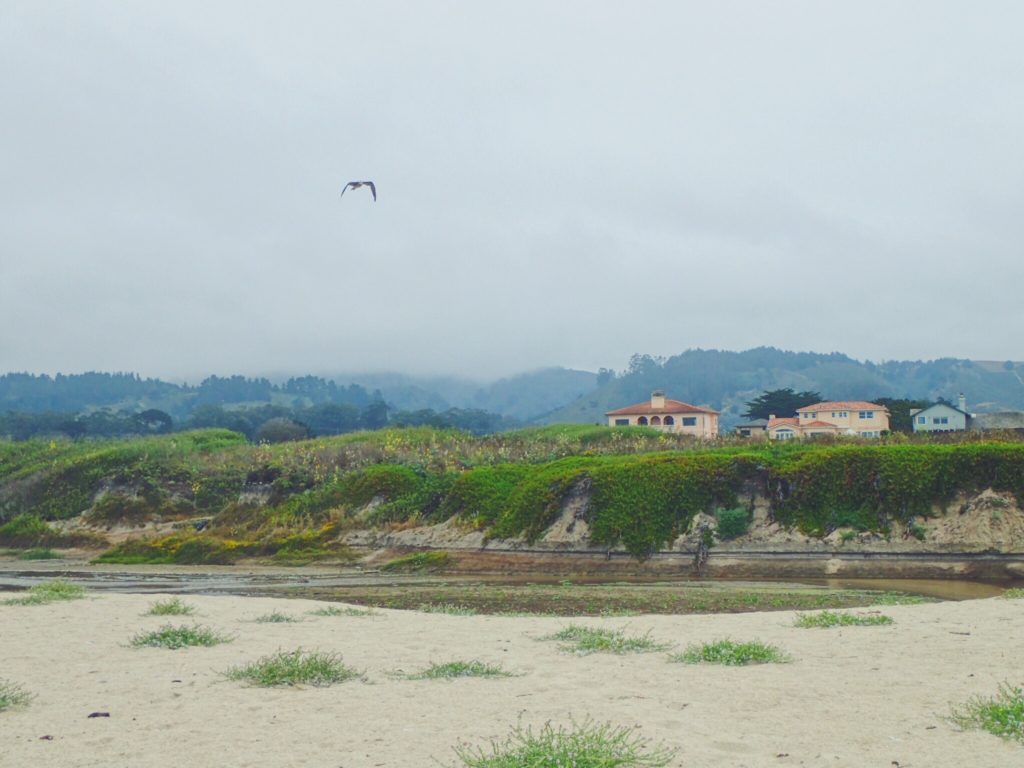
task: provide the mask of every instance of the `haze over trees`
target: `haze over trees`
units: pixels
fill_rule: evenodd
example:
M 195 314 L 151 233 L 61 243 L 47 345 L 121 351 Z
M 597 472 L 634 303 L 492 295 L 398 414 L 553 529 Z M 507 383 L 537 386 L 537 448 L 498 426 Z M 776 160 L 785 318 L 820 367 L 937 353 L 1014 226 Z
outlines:
M 532 423 L 604 423 L 604 411 L 647 400 L 654 389 L 664 389 L 669 397 L 721 410 L 724 431 L 746 419 L 790 415 L 799 407 L 817 400 L 869 399 L 889 407 L 894 430 L 909 429 L 909 410 L 965 392 L 971 412 L 1024 409 L 1024 387 L 1015 364 L 948 359 L 925 362 L 891 361 L 879 364 L 858 361 L 839 353 L 789 352 L 765 347 L 739 352 L 694 349 L 666 359 L 636 353 L 620 373 L 603 367 L 596 373 L 554 367 L 484 383 L 450 377 L 417 377 L 399 374 L 369 374 L 345 384 L 310 374 L 276 382 L 265 377 L 209 376 L 196 385 L 171 383 L 127 373 L 90 373 L 49 376 L 20 373 L 0 374 L 0 434 L 19 439 L 34 435 L 61 434 L 76 438 L 155 433 L 194 427 L 224 427 L 254 438 L 262 425 L 272 419 L 286 419 L 302 425 L 314 437 L 389 425 L 454 427 L 480 434 Z

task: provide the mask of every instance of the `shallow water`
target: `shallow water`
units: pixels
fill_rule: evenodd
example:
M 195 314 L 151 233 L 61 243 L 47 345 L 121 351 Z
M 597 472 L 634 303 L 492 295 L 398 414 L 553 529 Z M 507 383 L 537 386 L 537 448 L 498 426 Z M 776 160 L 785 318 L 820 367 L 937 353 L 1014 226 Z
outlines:
M 590 574 L 578 577 L 545 574 L 483 575 L 395 575 L 350 568 L 328 568 L 318 567 L 298 569 L 262 566 L 93 566 L 83 562 L 51 561 L 33 563 L 0 560 L 0 591 L 25 589 L 50 578 L 61 577 L 94 590 L 135 593 L 270 595 L 285 597 L 323 597 L 330 594 L 333 599 L 343 599 L 347 588 L 444 585 L 455 586 L 489 585 L 515 587 L 572 582 L 578 585 L 623 585 L 635 588 L 676 586 L 690 590 L 704 588 L 753 590 L 785 587 L 891 591 L 955 601 L 993 597 L 1012 587 L 1024 587 L 1024 581 L 997 584 L 967 580 L 883 579 L 800 579 L 778 580 L 765 579 L 719 580 L 685 578 L 627 577 L 617 574 L 604 578 Z

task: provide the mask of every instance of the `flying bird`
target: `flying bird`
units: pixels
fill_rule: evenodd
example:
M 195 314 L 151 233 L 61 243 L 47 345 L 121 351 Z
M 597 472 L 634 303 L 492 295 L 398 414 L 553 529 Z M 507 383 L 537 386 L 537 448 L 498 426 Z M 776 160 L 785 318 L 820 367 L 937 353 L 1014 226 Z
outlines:
M 354 189 L 358 189 L 364 186 L 368 186 L 372 194 L 374 202 L 377 198 L 375 184 L 371 181 L 351 181 L 343 187 L 341 194 L 342 197 L 348 188 Z

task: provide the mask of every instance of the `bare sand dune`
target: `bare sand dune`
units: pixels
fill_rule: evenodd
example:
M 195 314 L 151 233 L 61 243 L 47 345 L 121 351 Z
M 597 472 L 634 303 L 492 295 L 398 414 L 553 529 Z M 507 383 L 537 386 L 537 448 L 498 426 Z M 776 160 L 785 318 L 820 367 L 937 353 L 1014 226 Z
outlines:
M 586 619 L 583 623 L 646 632 L 679 646 L 724 637 L 761 640 L 779 645 L 795 657 L 791 664 L 735 668 L 670 664 L 666 654 L 572 656 L 536 638 L 568 624 L 568 619 L 454 616 L 388 611 L 374 618 L 308 616 L 322 602 L 232 597 L 188 597 L 200 610 L 196 618 L 143 616 L 154 596 L 104 595 L 78 601 L 31 607 L 0 606 L 0 677 L 20 683 L 37 695 L 28 708 L 0 713 L 0 764 L 3 768 L 209 766 L 411 767 L 455 764 L 452 746 L 462 740 L 478 743 L 505 735 L 513 724 L 567 723 L 572 716 L 641 727 L 644 735 L 678 749 L 678 766 L 845 766 L 997 768 L 1024 764 L 1024 747 L 981 732 L 961 732 L 946 720 L 952 702 L 994 693 L 1000 681 L 1024 682 L 1024 601 L 988 600 L 885 608 L 895 626 L 813 630 L 793 628 L 793 613 Z M 258 689 L 223 680 L 219 671 L 272 652 L 300 648 L 338 651 L 367 678 L 327 688 Z M 133 633 L 167 623 L 197 622 L 236 635 L 232 644 L 175 651 L 127 647 Z M 456 659 L 498 662 L 523 676 L 504 679 L 467 679 L 450 682 L 398 680 L 388 673 Z M 303 617 L 301 624 L 261 624 L 251 620 L 273 609 Z M 87 718 L 94 711 L 109 711 L 110 718 Z

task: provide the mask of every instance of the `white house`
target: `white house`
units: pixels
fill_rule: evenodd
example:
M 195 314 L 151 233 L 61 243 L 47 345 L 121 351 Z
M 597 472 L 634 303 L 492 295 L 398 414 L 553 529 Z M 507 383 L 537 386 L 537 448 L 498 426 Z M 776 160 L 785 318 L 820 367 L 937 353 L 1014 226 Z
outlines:
M 958 407 L 941 403 L 936 403 L 924 409 L 911 409 L 913 432 L 935 432 L 964 431 L 971 426 L 972 415 L 966 411 L 966 397 L 961 393 L 958 398 Z

